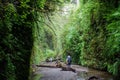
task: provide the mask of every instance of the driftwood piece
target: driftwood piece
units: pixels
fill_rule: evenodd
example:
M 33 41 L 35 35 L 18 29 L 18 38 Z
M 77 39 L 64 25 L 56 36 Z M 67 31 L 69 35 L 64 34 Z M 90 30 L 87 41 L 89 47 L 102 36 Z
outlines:
M 87 79 L 89 80 L 102 80 L 100 78 L 95 76 L 92 76 Z

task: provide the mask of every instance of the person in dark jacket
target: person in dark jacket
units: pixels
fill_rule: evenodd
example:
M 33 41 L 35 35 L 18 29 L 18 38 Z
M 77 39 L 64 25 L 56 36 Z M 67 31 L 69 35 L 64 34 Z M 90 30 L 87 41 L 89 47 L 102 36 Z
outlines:
M 66 59 L 67 66 L 70 67 L 71 67 L 72 60 L 70 55 L 68 55 Z

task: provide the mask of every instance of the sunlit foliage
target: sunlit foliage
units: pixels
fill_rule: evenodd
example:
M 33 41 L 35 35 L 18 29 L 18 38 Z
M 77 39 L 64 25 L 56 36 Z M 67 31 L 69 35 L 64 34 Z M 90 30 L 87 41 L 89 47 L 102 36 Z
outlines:
M 44 59 L 48 57 L 58 56 L 55 54 L 59 54 L 61 55 L 65 58 L 67 54 L 71 54 L 73 63 L 79 64 L 84 66 L 88 66 L 94 68 L 100 69 L 101 70 L 105 70 L 115 75 L 119 75 L 120 73 L 120 1 L 118 0 L 79 0 L 80 2 L 79 9 L 77 6 L 75 10 L 68 11 L 67 15 L 63 15 L 63 5 L 68 1 L 70 2 L 71 0 L 1 0 L 0 3 L 0 79 L 5 80 L 27 80 L 29 75 L 30 69 L 31 64 L 39 64 L 42 60 L 46 60 Z
M 73 62 L 80 64 L 84 66 L 88 66 L 94 68 L 104 70 L 106 70 L 111 73 L 117 76 L 120 71 L 119 66 L 120 68 L 120 62 L 119 64 L 120 56 L 120 39 L 119 41 L 120 35 L 120 29 L 119 18 L 120 20 L 119 13 L 119 7 L 120 9 L 119 1 L 109 0 L 111 1 L 101 0 L 80 0 L 80 7 L 73 15 L 72 13 L 71 23 L 69 24 L 68 25 L 70 30 L 66 30 L 63 35 L 65 38 L 63 42 L 65 53 L 70 54 L 73 58 Z
M 5 80 L 27 80 L 29 75 L 30 64 L 31 52 L 32 54 L 34 50 L 36 54 L 37 52 L 42 53 L 42 51 L 37 49 L 41 48 L 39 47 L 43 41 L 43 40 L 41 40 L 44 36 L 46 34 L 44 31 L 43 26 L 44 26 L 42 22 L 38 24 L 38 20 L 40 15 L 38 14 L 42 14 L 43 18 L 42 16 L 42 19 L 46 18 L 44 17 L 44 13 L 48 15 L 50 15 L 47 13 L 51 13 L 57 9 L 57 6 L 61 6 L 64 1 L 65 0 L 0 0 L 0 79 Z M 39 60 L 39 56 L 36 60 L 35 58 L 35 62 Z M 40 44 L 38 46 L 38 43 Z M 40 40 L 41 42 L 39 43 Z M 44 20 L 40 20 L 42 21 Z M 38 30 L 39 29 L 41 30 Z M 42 31 L 44 32 L 41 32 Z M 34 46 L 35 45 L 37 46 Z

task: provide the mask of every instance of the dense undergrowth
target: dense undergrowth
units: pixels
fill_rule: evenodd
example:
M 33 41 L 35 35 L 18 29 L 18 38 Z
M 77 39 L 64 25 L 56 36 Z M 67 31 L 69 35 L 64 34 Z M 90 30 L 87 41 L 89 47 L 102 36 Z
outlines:
M 0 0 L 0 79 L 3 80 L 28 80 L 28 78 L 30 71 L 30 61 L 37 64 L 38 62 L 38 60 L 42 59 L 43 56 L 42 55 L 44 50 L 47 45 L 45 44 L 45 40 L 42 39 L 48 34 L 44 32 L 44 25 L 42 21 L 45 19 L 45 14 L 49 15 L 49 13 L 51 13 L 56 10 L 57 6 L 62 4 L 64 0 Z M 39 18 L 41 18 L 40 21 L 42 22 L 39 22 Z M 33 55 L 35 58 L 35 59 L 32 57 Z M 50 43 L 49 45 L 51 45 Z M 35 53 L 35 57 L 34 55 Z
M 71 19 L 72 17 L 71 23 L 67 25 L 67 26 L 71 28 L 75 27 L 75 28 L 70 30 L 66 30 L 63 35 L 67 38 L 63 39 L 63 45 L 65 49 L 65 53 L 70 54 L 73 58 L 73 62 L 84 66 L 88 66 L 94 68 L 102 70 L 105 70 L 115 75 L 119 75 L 120 71 L 120 23 L 119 25 L 120 17 L 120 2 L 115 0 L 105 1 L 107 0 L 89 0 L 83 1 L 85 0 L 79 0 L 81 1 L 80 7 L 74 14 L 73 13 Z
M 0 79 L 5 80 L 22 80 L 23 78 L 27 80 L 28 79 L 29 69 L 30 54 L 31 52 L 33 40 L 32 35 L 32 26 L 33 26 L 31 22 L 34 20 L 30 19 L 30 17 L 31 13 L 29 9 L 28 9 L 30 6 L 26 4 L 28 2 L 25 2 L 25 4 L 22 3 L 22 1 L 17 3 L 13 3 L 9 1 L 3 1 L 1 2 L 0 3 L 0 36 L 0 69 Z M 26 7 L 27 6 L 29 7 Z M 27 65 L 24 65 L 25 64 Z
M 5 80 L 28 80 L 28 76 L 30 75 L 31 69 L 30 69 L 32 64 L 38 64 L 43 60 L 44 60 L 49 57 L 54 57 L 58 56 L 58 54 L 62 55 L 66 58 L 66 54 L 71 54 L 73 63 L 76 63 L 84 66 L 88 66 L 94 68 L 102 70 L 105 70 L 117 76 L 120 72 L 120 5 L 120 1 L 116 0 L 78 0 L 80 1 L 79 8 L 74 10 L 77 10 L 75 11 L 67 11 L 72 14 L 70 15 L 66 15 L 62 16 L 60 12 L 64 13 L 61 8 L 64 8 L 60 5 L 64 4 L 64 0 L 1 0 L 0 3 L 0 79 Z M 54 11 L 57 11 L 58 15 L 55 15 Z M 67 18 L 69 19 L 64 19 Z

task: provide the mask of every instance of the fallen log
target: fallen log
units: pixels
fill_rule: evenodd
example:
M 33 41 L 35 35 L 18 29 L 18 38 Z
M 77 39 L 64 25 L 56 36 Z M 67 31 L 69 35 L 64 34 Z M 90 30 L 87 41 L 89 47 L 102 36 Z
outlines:
M 59 68 L 53 65 L 35 65 L 38 67 L 43 67 L 54 68 Z
M 76 72 L 76 70 L 71 67 L 65 66 L 65 64 L 63 64 L 59 61 L 56 61 L 56 66 L 62 69 L 62 71 L 69 71 Z
M 61 58 L 57 59 L 48 58 L 44 61 L 49 62 L 51 62 L 58 61 L 58 60 L 62 62 L 63 62 Z
M 55 68 L 61 68 L 61 71 L 69 71 L 76 72 L 76 70 L 71 67 L 69 67 L 64 64 L 63 64 L 59 61 L 58 60 L 55 64 L 57 65 L 49 65 L 45 64 L 39 65 L 35 65 L 38 67 L 42 67 Z

